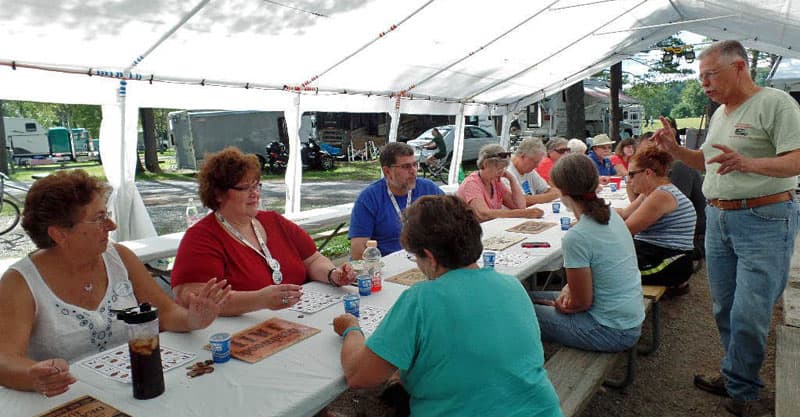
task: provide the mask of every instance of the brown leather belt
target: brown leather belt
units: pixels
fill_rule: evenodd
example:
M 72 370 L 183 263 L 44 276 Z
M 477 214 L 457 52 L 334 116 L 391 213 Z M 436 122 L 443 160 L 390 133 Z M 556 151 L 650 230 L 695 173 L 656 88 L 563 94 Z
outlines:
M 708 204 L 722 210 L 735 210 L 751 208 L 792 200 L 793 199 L 793 195 L 791 191 L 785 191 L 780 193 L 753 198 L 748 199 L 730 200 L 726 200 L 712 199 L 708 200 Z

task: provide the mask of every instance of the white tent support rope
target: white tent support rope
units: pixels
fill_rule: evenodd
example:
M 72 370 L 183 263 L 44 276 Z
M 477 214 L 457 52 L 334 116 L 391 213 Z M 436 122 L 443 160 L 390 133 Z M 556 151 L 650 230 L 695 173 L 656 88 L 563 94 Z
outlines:
M 596 36 L 600 36 L 621 33 L 638 31 L 643 30 L 661 28 L 673 26 L 677 26 L 711 21 L 728 19 L 742 16 L 739 14 L 731 14 L 729 15 L 699 19 L 688 20 L 652 25 L 642 26 L 620 30 L 594 33 Z

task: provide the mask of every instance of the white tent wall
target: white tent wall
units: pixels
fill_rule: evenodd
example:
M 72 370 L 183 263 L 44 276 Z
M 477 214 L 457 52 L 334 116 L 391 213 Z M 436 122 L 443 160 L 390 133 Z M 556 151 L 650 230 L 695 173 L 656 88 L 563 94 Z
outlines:
M 120 161 L 120 169 L 106 168 L 110 183 L 117 184 L 115 209 L 120 220 L 132 224 L 119 229 L 133 238 L 153 232 L 140 224 L 141 200 L 132 185 L 136 138 L 135 125 L 139 107 L 240 110 L 280 110 L 293 120 L 306 111 L 383 112 L 394 115 L 397 95 L 401 95 L 401 114 L 455 114 L 463 132 L 463 115 L 504 115 L 515 112 L 637 52 L 649 49 L 655 42 L 682 29 L 719 39 L 738 39 L 749 47 L 781 55 L 800 57 L 800 6 L 793 0 L 633 0 L 604 1 L 578 0 L 496 0 L 492 2 L 445 0 L 367 0 L 356 2 L 304 1 L 301 8 L 256 0 L 205 0 L 188 3 L 178 0 L 121 1 L 103 0 L 0 0 L 0 99 L 93 104 L 103 105 L 103 142 L 120 142 L 103 150 L 105 160 Z M 299 170 L 293 163 L 287 178 L 287 211 L 299 210 Z M 84 74 L 114 73 L 129 79 L 125 104 L 117 103 L 118 80 L 102 76 L 64 75 L 62 71 Z M 290 133 L 293 146 L 299 146 L 294 125 Z

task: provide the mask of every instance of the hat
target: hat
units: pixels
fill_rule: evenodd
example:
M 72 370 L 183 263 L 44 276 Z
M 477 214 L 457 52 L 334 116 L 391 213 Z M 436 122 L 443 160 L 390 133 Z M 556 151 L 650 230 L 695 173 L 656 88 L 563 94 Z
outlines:
M 611 140 L 608 135 L 602 133 L 597 135 L 592 138 L 592 147 L 606 145 L 610 145 L 614 143 L 615 142 Z

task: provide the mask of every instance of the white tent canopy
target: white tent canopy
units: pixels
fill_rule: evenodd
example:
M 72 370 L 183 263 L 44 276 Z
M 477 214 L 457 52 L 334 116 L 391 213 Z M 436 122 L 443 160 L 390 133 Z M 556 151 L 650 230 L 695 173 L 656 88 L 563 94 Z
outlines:
M 385 112 L 393 117 L 391 137 L 395 137 L 399 113 L 464 115 L 485 114 L 505 116 L 505 124 L 513 112 L 640 51 L 682 29 L 717 39 L 738 39 L 747 46 L 781 55 L 796 56 L 800 41 L 800 8 L 790 0 L 606 0 L 560 1 L 500 0 L 489 2 L 446 0 L 309 0 L 287 1 L 247 0 L 202 0 L 193 4 L 176 0 L 31 0 L 24 2 L 0 0 L 0 95 L 1 99 L 94 104 L 103 105 L 103 158 L 106 162 L 107 177 L 116 190 L 112 202 L 120 224 L 117 240 L 145 237 L 155 233 L 133 183 L 137 114 L 140 107 L 285 111 L 292 149 L 299 149 L 299 115 L 306 111 Z M 287 212 L 299 210 L 300 166 L 296 155 L 287 174 Z M 119 93 L 120 79 L 127 79 L 125 95 Z

